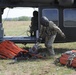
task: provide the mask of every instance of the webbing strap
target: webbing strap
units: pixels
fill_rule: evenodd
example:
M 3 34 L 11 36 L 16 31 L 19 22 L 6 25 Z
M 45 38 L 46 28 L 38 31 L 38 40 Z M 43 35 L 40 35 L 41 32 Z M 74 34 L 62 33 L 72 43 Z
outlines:
M 72 62 L 76 56 L 76 51 L 75 53 L 73 52 L 68 58 L 66 65 L 69 66 L 71 66 Z

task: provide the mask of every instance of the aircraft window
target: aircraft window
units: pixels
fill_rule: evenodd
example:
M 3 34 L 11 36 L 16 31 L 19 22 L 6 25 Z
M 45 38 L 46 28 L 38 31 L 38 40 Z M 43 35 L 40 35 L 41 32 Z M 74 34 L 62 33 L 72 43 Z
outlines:
M 42 16 L 46 16 L 50 21 L 52 21 L 58 25 L 59 25 L 59 20 L 58 13 L 59 15 L 58 9 L 43 9 L 42 12 Z
M 64 9 L 63 14 L 64 12 L 64 26 L 67 27 L 76 27 L 76 9 Z

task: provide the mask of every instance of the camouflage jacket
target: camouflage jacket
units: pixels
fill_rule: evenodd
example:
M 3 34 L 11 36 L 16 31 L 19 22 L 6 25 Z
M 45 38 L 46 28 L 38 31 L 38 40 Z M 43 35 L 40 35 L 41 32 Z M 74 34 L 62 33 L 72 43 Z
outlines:
M 61 35 L 62 37 L 63 33 L 62 30 L 55 24 L 51 21 L 50 20 L 49 25 L 48 27 L 41 26 L 40 35 L 43 39 L 44 38 L 48 36 L 49 37 L 50 36 L 51 38 L 51 36 L 56 34 L 57 33 Z
M 40 35 L 40 37 L 44 38 L 48 37 L 52 37 L 51 36 L 56 34 L 56 31 L 53 29 L 48 28 L 50 27 L 45 27 L 41 26 Z

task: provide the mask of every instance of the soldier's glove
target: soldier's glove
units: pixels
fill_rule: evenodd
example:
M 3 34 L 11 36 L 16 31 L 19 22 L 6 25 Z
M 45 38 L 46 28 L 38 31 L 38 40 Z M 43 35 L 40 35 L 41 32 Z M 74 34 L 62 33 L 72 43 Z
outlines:
M 63 32 L 61 36 L 65 39 L 66 37 L 64 33 Z
M 41 42 L 42 38 L 38 38 L 37 41 L 40 42 Z

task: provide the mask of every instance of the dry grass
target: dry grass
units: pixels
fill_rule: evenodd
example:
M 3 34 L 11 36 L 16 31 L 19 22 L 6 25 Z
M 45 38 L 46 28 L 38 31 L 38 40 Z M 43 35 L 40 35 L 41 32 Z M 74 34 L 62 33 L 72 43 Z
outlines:
M 5 35 L 10 36 L 23 36 L 27 35 L 26 32 L 29 28 L 30 22 L 31 21 L 25 21 L 27 22 L 23 21 L 5 21 L 3 22 L 4 30 Z
M 0 75 L 75 75 L 76 73 L 75 69 L 71 68 L 67 68 L 66 66 L 61 66 L 60 64 L 56 65 L 54 63 L 55 58 L 51 57 L 46 58 L 48 59 L 30 59 L 22 61 L 19 61 L 15 63 L 11 64 L 10 63 L 14 61 L 12 60 L 0 60 L 0 65 L 1 63 L 0 68 Z M 30 22 L 21 21 L 17 22 L 13 22 L 11 21 L 10 22 L 6 22 L 2 23 L 4 24 L 3 26 L 5 30 L 5 34 L 8 35 L 18 35 L 24 32 L 28 27 L 29 24 L 30 26 Z M 65 52 L 67 50 L 76 49 L 76 42 L 72 42 L 74 43 L 58 43 L 53 45 L 55 49 L 56 55 L 58 58 L 61 54 L 61 53 Z M 22 44 L 18 44 L 19 47 L 23 48 L 28 49 L 28 48 L 33 46 L 33 44 L 27 44 L 26 46 Z M 46 52 L 48 55 L 48 52 L 45 47 L 44 44 L 41 44 L 42 48 L 40 49 Z M 23 35 L 25 35 L 24 33 Z
M 23 61 L 19 61 L 13 64 L 10 64 L 10 62 L 14 61 L 12 60 L 0 60 L 0 65 L 1 63 L 0 68 L 0 75 L 75 75 L 75 70 L 72 68 L 68 68 L 65 66 L 61 66 L 60 64 L 58 65 L 53 64 L 54 59 L 52 58 L 48 59 L 42 60 L 41 59 L 31 60 L 33 59 Z

